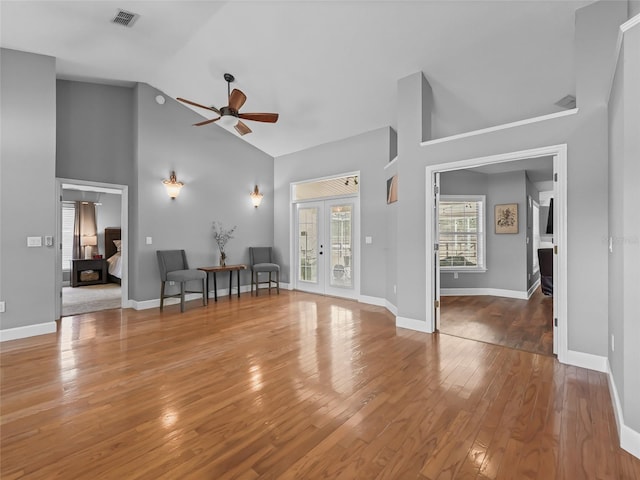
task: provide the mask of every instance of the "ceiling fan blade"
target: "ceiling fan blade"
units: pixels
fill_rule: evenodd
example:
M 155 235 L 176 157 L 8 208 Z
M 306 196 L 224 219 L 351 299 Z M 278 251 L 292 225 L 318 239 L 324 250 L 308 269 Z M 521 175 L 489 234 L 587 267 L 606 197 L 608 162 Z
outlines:
M 220 115 L 221 115 L 221 113 L 217 108 L 203 105 L 196 103 L 192 101 L 188 100 L 178 97 L 177 100 L 181 102 L 185 103 L 198 107 L 210 110 L 215 112 Z
M 238 121 L 235 127 L 236 130 L 241 136 L 252 132 L 252 130 L 245 124 L 241 121 Z
M 197 123 L 193 124 L 193 126 L 201 126 L 206 125 L 217 121 L 222 117 L 218 117 L 216 118 L 207 120 Z
M 277 122 L 278 118 L 279 118 L 279 114 L 275 113 L 246 113 L 242 114 L 239 114 L 238 117 L 246 120 L 250 120 L 262 122 L 273 123 Z
M 235 89 L 230 93 L 229 103 L 229 107 L 238 111 L 244 104 L 246 100 L 246 96 L 241 90 Z

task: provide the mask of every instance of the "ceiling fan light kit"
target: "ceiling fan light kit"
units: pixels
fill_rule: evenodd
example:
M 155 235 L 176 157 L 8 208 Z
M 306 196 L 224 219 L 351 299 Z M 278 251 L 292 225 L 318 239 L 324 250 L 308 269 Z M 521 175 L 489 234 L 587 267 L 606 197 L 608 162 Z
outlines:
M 245 94 L 238 89 L 230 90 L 230 85 L 236 78 L 231 74 L 225 72 L 224 79 L 228 85 L 228 105 L 218 109 L 213 106 L 206 106 L 183 98 L 177 97 L 178 101 L 194 106 L 212 111 L 218 114 L 219 117 L 196 123 L 193 126 L 202 126 L 219 121 L 220 125 L 227 129 L 233 127 L 241 136 L 252 132 L 252 130 L 241 120 L 248 120 L 269 123 L 273 123 L 277 122 L 279 115 L 276 113 L 239 113 L 240 108 L 243 106 L 247 98 Z

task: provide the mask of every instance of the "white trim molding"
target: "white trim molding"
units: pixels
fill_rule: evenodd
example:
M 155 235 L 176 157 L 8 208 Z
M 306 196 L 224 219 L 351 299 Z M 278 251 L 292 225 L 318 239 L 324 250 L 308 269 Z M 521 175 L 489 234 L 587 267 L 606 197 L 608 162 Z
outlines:
M 567 229 L 566 225 L 567 179 L 567 144 L 559 144 L 518 151 L 425 166 L 425 235 L 427 251 L 425 257 L 425 270 L 427 282 L 432 279 L 437 268 L 434 261 L 433 248 L 435 241 L 434 215 L 432 206 L 435 195 L 434 181 L 437 173 L 539 157 L 554 156 L 554 171 L 557 175 L 557 180 L 554 184 L 554 220 L 558 227 L 554 235 L 555 244 L 558 248 L 557 261 L 557 276 L 554 269 L 554 302 L 554 308 L 558 322 L 557 334 L 554 338 L 558 346 L 557 350 L 558 360 L 562 363 L 567 363 L 568 337 L 567 271 Z M 425 308 L 429 332 L 435 330 L 436 316 L 433 306 L 436 298 L 436 292 L 428 286 L 425 297 Z M 568 114 L 577 113 L 577 108 L 564 113 Z M 538 121 L 547 119 L 551 116 L 538 117 Z M 529 292 L 523 291 L 523 298 L 527 298 Z
M 406 317 L 396 316 L 396 327 L 399 328 L 407 329 L 425 333 L 433 333 L 433 331 L 428 328 L 429 326 L 425 320 L 420 320 L 408 318 Z
M 46 334 L 55 333 L 57 330 L 57 325 L 55 321 L 51 322 L 43 323 L 40 324 L 30 325 L 0 330 L 0 342 L 2 342 L 31 337 Z
M 386 305 L 386 300 L 383 298 L 364 295 L 361 294 L 358 298 L 357 300 L 361 303 L 369 304 L 372 305 L 385 307 Z
M 142 310 L 154 308 L 159 308 L 160 302 L 160 298 L 142 301 L 130 300 L 129 301 L 128 307 L 137 310 Z M 190 293 L 185 295 L 185 301 L 201 300 L 202 296 L 198 293 Z M 176 297 L 166 298 L 164 302 L 165 306 L 178 304 L 180 303 L 180 299 Z M 229 295 L 229 288 L 222 288 L 217 291 L 218 297 L 224 297 Z M 240 290 L 241 293 L 247 293 L 251 292 L 251 285 L 241 285 Z M 280 282 L 280 289 L 287 290 L 291 290 L 290 284 Z M 213 290 L 208 292 L 208 299 L 213 299 L 215 298 Z M 237 288 L 232 288 L 232 296 L 237 295 Z M 272 286 L 272 290 L 276 289 Z M 265 287 L 264 290 L 268 290 Z
M 559 112 L 531 118 L 509 123 L 477 130 L 455 135 L 426 141 L 420 143 L 420 146 L 425 146 L 457 140 L 468 137 L 476 136 L 507 129 L 540 122 L 572 115 L 577 114 L 579 110 L 578 108 L 568 110 Z
M 361 294 L 358 300 L 361 303 L 384 307 L 391 313 L 395 316 L 397 315 L 397 307 L 393 304 L 384 298 L 362 295 Z
M 541 282 L 540 277 L 538 277 L 538 278 L 530 288 L 528 289 L 527 294 L 527 299 L 531 298 L 531 297 L 535 292 L 538 287 L 539 287 Z
M 510 298 L 527 300 L 529 298 L 527 291 L 521 291 L 490 288 L 440 288 L 440 296 L 493 296 Z
M 605 373 L 607 372 L 607 357 L 571 350 L 567 350 L 565 358 L 562 363 L 578 367 Z
M 618 392 L 610 365 L 610 364 L 607 358 L 606 362 L 608 382 L 615 417 L 618 430 L 621 448 L 638 458 L 640 458 L 640 433 L 627 426 L 624 421 L 624 417 L 622 405 L 619 397 Z

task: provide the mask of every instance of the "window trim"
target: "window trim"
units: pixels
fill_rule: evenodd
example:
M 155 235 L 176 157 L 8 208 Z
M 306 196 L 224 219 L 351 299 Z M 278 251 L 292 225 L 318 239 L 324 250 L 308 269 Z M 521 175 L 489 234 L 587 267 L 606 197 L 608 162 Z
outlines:
M 487 222 L 486 209 L 486 195 L 451 195 L 441 194 L 439 197 L 439 203 L 444 201 L 453 202 L 481 202 L 482 206 L 482 222 L 478 222 L 482 232 L 478 232 L 478 238 L 481 243 L 479 249 L 482 262 L 481 266 L 439 266 L 440 272 L 452 272 L 483 273 L 487 272 L 486 259 L 486 228 Z M 438 244 L 440 244 L 440 238 L 441 232 L 438 225 Z M 440 217 L 438 211 L 438 221 Z

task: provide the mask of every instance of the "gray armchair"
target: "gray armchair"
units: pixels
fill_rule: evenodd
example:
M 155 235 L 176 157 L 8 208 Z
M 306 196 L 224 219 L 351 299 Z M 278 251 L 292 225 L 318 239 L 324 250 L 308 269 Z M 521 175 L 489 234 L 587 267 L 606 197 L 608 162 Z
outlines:
M 268 284 L 269 292 L 271 291 L 272 283 L 275 283 L 278 295 L 279 293 L 279 277 L 280 269 L 279 265 L 273 262 L 272 247 L 249 247 L 250 256 L 251 278 L 251 294 L 253 294 L 254 283 L 257 297 L 260 284 Z M 259 282 L 259 273 L 268 273 L 268 280 Z M 271 279 L 274 272 L 275 274 L 275 281 Z
M 203 306 L 207 306 L 206 276 L 206 272 L 195 269 L 189 269 L 186 255 L 184 250 L 158 250 L 157 255 L 161 280 L 160 311 L 163 311 L 164 298 L 180 297 L 180 310 L 184 313 L 185 305 L 185 293 L 202 293 L 203 297 Z M 169 281 L 175 282 L 180 284 L 180 293 L 172 295 L 165 295 L 165 284 Z M 202 291 L 186 290 L 186 282 L 200 279 L 202 283 Z

